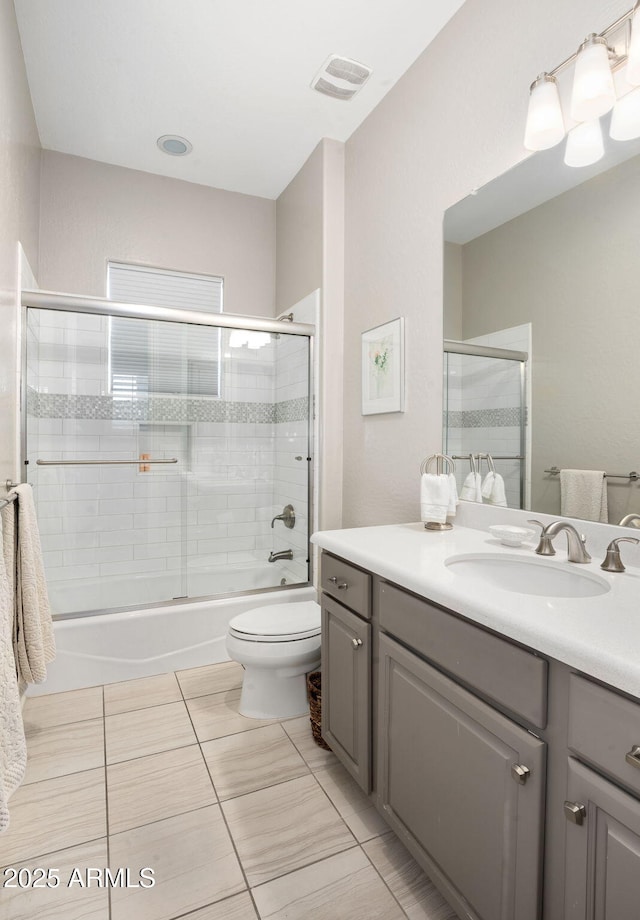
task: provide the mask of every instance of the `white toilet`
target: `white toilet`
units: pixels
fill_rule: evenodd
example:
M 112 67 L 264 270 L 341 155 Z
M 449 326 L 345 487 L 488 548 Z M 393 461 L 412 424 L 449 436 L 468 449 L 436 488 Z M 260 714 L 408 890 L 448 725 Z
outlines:
M 321 629 L 321 608 L 314 600 L 264 606 L 251 609 L 231 619 L 226 640 L 227 651 L 231 659 L 240 663 L 245 667 L 239 711 L 242 715 L 257 719 L 288 718 L 305 714 L 308 708 L 306 684 L 306 675 L 320 665 Z

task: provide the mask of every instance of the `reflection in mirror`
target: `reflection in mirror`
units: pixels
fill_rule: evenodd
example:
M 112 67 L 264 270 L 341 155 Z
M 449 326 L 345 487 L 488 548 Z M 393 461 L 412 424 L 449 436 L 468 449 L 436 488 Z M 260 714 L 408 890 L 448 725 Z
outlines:
M 627 513 L 640 513 L 640 481 L 628 474 L 640 467 L 640 432 L 636 421 L 640 374 L 640 336 L 637 331 L 640 290 L 640 207 L 640 142 L 617 145 L 612 141 L 603 162 L 585 170 L 571 170 L 563 164 L 561 147 L 535 155 L 448 210 L 445 216 L 444 326 L 446 339 L 514 349 L 528 353 L 526 395 L 517 412 L 514 396 L 516 387 L 508 374 L 485 366 L 447 368 L 454 356 L 445 354 L 445 448 L 450 455 L 481 451 L 498 455 L 519 453 L 511 449 L 516 419 L 524 425 L 521 456 L 525 459 L 496 462 L 496 468 L 505 478 L 508 506 L 616 523 Z M 586 471 L 579 476 L 566 470 Z M 518 496 L 518 475 L 523 483 Z

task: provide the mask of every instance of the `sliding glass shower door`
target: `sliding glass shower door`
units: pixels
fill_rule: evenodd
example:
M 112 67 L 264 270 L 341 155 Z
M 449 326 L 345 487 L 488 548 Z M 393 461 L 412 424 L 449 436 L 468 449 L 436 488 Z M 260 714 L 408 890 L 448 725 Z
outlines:
M 310 336 L 56 310 L 27 308 L 25 477 L 34 487 L 48 582 L 56 614 L 111 609 L 308 583 L 308 566 L 310 446 L 309 383 Z M 291 529 L 277 519 L 286 504 L 294 506 L 295 524 Z

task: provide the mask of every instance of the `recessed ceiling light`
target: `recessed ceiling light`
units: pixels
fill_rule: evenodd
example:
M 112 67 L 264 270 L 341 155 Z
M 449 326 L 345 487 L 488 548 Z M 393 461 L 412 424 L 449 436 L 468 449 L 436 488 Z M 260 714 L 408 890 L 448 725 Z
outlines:
M 183 137 L 176 135 L 164 135 L 158 138 L 157 143 L 158 147 L 166 154 L 174 156 L 184 156 L 189 154 L 193 148 L 191 143 Z

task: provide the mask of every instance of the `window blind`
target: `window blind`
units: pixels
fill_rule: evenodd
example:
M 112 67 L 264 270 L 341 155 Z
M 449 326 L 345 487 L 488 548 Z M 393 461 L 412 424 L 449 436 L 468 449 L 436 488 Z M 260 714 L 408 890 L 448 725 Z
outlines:
M 221 330 L 216 328 L 158 321 L 112 317 L 110 323 L 110 348 L 111 388 L 114 396 L 129 397 L 138 394 L 182 394 L 208 396 L 220 396 L 220 354 Z M 122 302 L 165 306 L 177 309 L 222 312 L 223 300 L 223 279 L 217 277 L 150 268 L 111 261 L 108 265 L 108 298 Z

